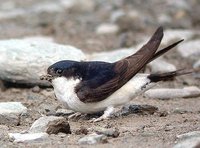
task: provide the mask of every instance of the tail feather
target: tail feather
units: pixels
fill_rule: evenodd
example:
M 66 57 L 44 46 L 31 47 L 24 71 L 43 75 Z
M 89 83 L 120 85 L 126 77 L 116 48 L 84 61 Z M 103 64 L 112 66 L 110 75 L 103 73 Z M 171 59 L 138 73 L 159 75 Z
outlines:
M 176 76 L 184 75 L 192 73 L 199 71 L 199 70 L 192 69 L 188 70 L 182 69 L 180 69 L 175 71 L 163 73 L 154 74 L 150 74 L 148 77 L 152 83 L 153 82 L 166 81 L 174 79 Z
M 181 40 L 180 40 L 168 46 L 163 49 L 160 50 L 154 54 L 154 56 L 148 61 L 150 62 L 154 60 L 162 55 L 167 52 L 171 49 L 176 46 L 183 41 L 185 40 L 183 39 Z

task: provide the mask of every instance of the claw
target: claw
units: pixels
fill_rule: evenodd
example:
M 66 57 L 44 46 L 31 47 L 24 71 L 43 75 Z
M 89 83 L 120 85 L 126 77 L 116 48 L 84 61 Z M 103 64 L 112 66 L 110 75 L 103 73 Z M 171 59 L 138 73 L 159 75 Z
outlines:
M 80 117 L 82 114 L 82 113 L 77 112 L 73 114 L 67 117 L 69 118 L 67 119 L 71 119 Z

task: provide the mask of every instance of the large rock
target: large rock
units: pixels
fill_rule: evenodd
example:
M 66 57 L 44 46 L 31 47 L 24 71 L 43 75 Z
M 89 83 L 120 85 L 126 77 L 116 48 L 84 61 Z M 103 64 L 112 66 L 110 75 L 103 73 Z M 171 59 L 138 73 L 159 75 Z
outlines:
M 100 61 L 111 62 L 115 62 L 132 54 L 136 52 L 136 49 L 120 49 L 116 50 L 107 52 L 94 53 L 88 56 L 88 59 L 92 61 Z
M 13 125 L 18 125 L 20 121 L 20 115 L 23 114 L 27 113 L 27 108 L 24 106 L 19 102 L 4 102 L 0 103 L 0 124 Z
M 178 140 L 177 144 L 172 148 L 199 148 L 200 144 L 200 131 L 194 131 L 186 133 L 179 135 L 177 135 Z
M 37 85 L 48 85 L 48 83 L 39 79 L 41 75 L 46 73 L 46 69 L 52 64 L 58 61 L 63 60 L 76 60 L 78 61 L 86 59 L 82 51 L 71 46 L 66 46 L 48 42 L 29 41 L 19 40 L 4 40 L 0 42 L 0 79 L 11 82 L 17 83 L 21 83 Z
M 189 98 L 196 97 L 200 96 L 200 89 L 198 87 L 194 86 L 189 86 L 191 87 L 184 87 L 183 89 L 173 88 L 163 88 L 155 89 L 151 89 L 145 92 L 145 96 L 151 98 L 161 99 L 165 99 L 182 98 Z

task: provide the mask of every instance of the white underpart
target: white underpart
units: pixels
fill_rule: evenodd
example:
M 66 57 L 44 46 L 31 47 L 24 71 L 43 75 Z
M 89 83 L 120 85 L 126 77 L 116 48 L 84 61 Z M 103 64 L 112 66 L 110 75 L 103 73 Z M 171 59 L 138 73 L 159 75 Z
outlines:
M 155 85 L 155 83 L 150 83 L 150 80 L 147 78 L 148 74 L 138 74 L 135 76 L 123 86 L 115 92 L 110 96 L 102 101 L 93 103 L 87 103 L 81 102 L 74 91 L 75 86 L 81 81 L 78 79 L 66 79 L 65 77 L 61 77 L 55 78 L 52 82 L 54 89 L 56 97 L 63 103 L 65 107 L 74 111 L 84 113 L 92 113 L 106 110 L 106 108 L 110 107 L 114 107 L 125 104 L 132 100 L 133 99 L 137 96 L 149 89 Z

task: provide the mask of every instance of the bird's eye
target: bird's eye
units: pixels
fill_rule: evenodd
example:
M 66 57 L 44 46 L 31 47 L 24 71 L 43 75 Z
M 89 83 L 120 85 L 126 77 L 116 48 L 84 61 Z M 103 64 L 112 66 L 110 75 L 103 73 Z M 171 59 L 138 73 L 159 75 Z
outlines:
M 57 75 L 58 74 L 60 74 L 64 71 L 60 69 L 56 70 Z

